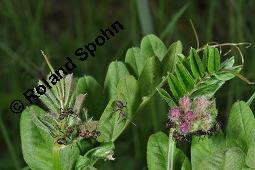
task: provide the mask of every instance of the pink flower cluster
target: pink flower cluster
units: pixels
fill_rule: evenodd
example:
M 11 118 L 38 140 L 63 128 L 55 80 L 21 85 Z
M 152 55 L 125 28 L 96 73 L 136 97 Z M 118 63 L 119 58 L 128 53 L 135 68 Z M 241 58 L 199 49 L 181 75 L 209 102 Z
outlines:
M 186 134 L 200 130 L 206 131 L 210 129 L 213 125 L 213 114 L 217 115 L 217 110 L 215 104 L 215 102 L 209 100 L 204 96 L 199 97 L 191 101 L 189 97 L 185 96 L 179 100 L 179 105 L 169 110 L 168 118 L 168 122 L 170 122 L 171 126 L 170 128 L 175 128 L 177 132 L 178 133 L 182 135 L 186 135 Z

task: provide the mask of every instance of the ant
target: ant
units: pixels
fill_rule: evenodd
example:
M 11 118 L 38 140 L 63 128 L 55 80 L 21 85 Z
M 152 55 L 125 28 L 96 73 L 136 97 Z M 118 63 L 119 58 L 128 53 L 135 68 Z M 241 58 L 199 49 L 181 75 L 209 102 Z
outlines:
M 87 130 L 83 131 L 80 130 L 79 132 L 79 136 L 87 139 L 93 137 L 91 138 L 96 139 L 99 135 L 100 137 L 101 132 L 100 134 L 100 131 L 96 130 L 91 131 Z
M 59 120 L 62 120 L 70 115 L 74 115 L 74 111 L 70 108 L 65 109 L 61 108 L 60 107 L 60 111 Z
M 121 101 L 120 100 L 116 100 L 115 103 L 116 110 L 114 111 L 117 112 L 118 110 L 119 114 L 119 116 L 118 120 L 121 116 L 122 118 L 122 120 L 127 120 L 131 122 L 135 127 L 137 125 L 135 124 L 127 118 L 127 116 L 124 110 L 124 108 L 128 107 Z
M 80 125 L 78 129 L 78 132 L 79 136 L 87 139 L 90 138 L 96 139 L 101 134 L 100 131 L 97 130 L 98 123 L 97 121 L 93 121 L 92 119 L 87 120 L 86 118 L 87 121 L 83 124 Z
M 66 132 L 65 130 L 64 136 L 58 139 L 57 140 L 56 142 L 60 145 L 66 145 L 67 143 L 67 139 L 70 139 L 70 137 L 74 130 L 72 127 L 67 127 Z
M 166 129 L 174 128 L 175 127 L 175 123 L 170 119 L 168 119 L 165 125 Z
M 66 138 L 62 137 L 62 138 L 57 139 L 57 143 L 60 145 L 66 145 L 67 142 Z

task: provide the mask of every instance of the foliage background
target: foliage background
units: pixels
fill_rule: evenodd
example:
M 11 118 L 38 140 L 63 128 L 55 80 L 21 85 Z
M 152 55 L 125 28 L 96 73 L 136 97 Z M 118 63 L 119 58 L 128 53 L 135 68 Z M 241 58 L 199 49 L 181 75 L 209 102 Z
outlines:
M 209 1 L 189 0 L 180 1 L 166 0 L 135 0 L 125 1 L 109 0 L 105 1 L 79 0 L 68 1 L 64 0 L 25 0 L 21 1 L 15 0 L 0 0 L 0 7 L 0 105 L 0 169 L 20 169 L 26 166 L 21 151 L 19 129 L 19 116 L 12 113 L 8 107 L 12 100 L 20 97 L 24 91 L 35 86 L 38 79 L 47 74 L 48 69 L 40 53 L 41 48 L 49 54 L 52 64 L 57 68 L 63 65 L 67 56 L 74 57 L 74 50 L 85 45 L 93 40 L 99 33 L 99 28 L 105 28 L 116 20 L 123 24 L 124 30 L 101 47 L 97 49 L 96 56 L 80 63 L 75 72 L 75 76 L 92 75 L 102 84 L 110 61 L 115 60 L 124 60 L 126 50 L 133 46 L 138 46 L 143 36 L 150 33 L 158 34 L 167 45 L 176 40 L 181 40 L 184 45 L 184 50 L 187 52 L 191 46 L 196 47 L 195 37 L 189 20 L 192 20 L 200 39 L 200 45 L 209 42 L 249 42 L 253 45 L 248 49 L 243 49 L 245 60 L 244 75 L 250 79 L 255 79 L 254 59 L 255 49 L 254 43 L 255 39 L 255 0 L 213 0 Z M 146 146 L 149 135 L 163 128 L 167 111 L 166 104 L 156 95 L 152 101 L 134 121 L 138 127 L 130 126 L 118 140 L 116 146 L 116 162 L 99 162 L 98 167 L 104 169 L 146 169 Z M 237 99 L 247 100 L 254 90 L 254 86 L 249 86 L 237 79 L 234 79 L 224 85 L 217 95 L 217 102 L 220 109 L 221 119 L 223 123 L 231 105 Z M 100 97 L 91 94 L 88 96 L 100 99 Z

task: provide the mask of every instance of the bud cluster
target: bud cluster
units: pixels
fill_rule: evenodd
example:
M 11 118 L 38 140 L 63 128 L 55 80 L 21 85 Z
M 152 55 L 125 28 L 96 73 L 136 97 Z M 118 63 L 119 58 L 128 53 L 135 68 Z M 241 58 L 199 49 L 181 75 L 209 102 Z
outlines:
M 216 122 L 217 112 L 215 100 L 209 100 L 206 96 L 202 96 L 198 97 L 193 100 L 192 100 L 187 96 L 183 96 L 179 101 L 179 105 L 170 109 L 168 115 L 167 129 L 168 128 L 174 128 L 175 130 L 175 136 L 185 136 L 189 134 L 199 132 L 203 132 L 207 133 L 208 132 L 215 126 Z

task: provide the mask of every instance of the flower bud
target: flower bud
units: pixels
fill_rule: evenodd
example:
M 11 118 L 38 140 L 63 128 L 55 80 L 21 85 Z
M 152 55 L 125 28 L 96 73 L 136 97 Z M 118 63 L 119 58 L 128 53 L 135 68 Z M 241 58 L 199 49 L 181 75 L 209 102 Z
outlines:
M 183 122 L 180 126 L 180 130 L 181 132 L 186 134 L 187 133 L 190 131 L 190 124 L 187 122 Z
M 179 104 L 181 108 L 184 112 L 186 112 L 191 109 L 190 108 L 191 103 L 190 100 L 188 96 L 185 96 L 180 99 Z
M 203 114 L 206 110 L 209 105 L 210 105 L 210 101 L 204 96 L 199 96 L 201 97 L 196 98 L 194 102 L 194 111 L 198 114 Z
M 181 113 L 180 109 L 176 107 L 177 108 L 174 108 L 170 109 L 169 113 L 168 118 L 172 120 L 178 120 L 181 114 Z
M 193 120 L 195 115 L 194 116 L 194 112 L 190 111 L 189 111 L 185 113 L 185 118 L 184 116 L 185 120 L 185 121 L 189 122 Z

